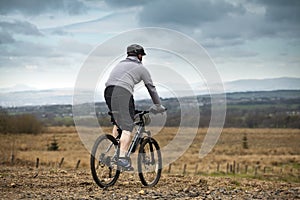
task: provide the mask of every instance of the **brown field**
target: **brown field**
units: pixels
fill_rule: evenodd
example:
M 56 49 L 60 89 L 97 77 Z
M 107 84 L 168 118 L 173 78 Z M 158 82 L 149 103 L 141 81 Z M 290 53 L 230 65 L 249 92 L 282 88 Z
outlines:
M 176 162 L 172 163 L 172 169 L 182 168 L 185 163 L 187 167 L 199 165 L 199 171 L 206 172 L 213 172 L 219 162 L 221 172 L 225 171 L 227 162 L 231 164 L 234 162 L 251 167 L 255 165 L 273 167 L 282 167 L 299 168 L 300 160 L 300 129 L 241 129 L 229 128 L 224 129 L 217 143 L 211 152 L 207 156 L 202 159 L 199 158 L 199 152 L 202 142 L 207 130 L 205 129 L 199 129 L 196 137 L 195 137 L 191 146 Z M 78 160 L 81 160 L 80 164 L 81 168 L 89 168 L 89 153 L 82 143 L 73 127 L 50 127 L 45 133 L 37 135 L 22 134 L 12 135 L 0 134 L 0 138 L 1 144 L 0 149 L 1 153 L 0 158 L 3 164 L 10 162 L 12 153 L 19 162 L 35 163 L 38 157 L 41 165 L 49 165 L 58 164 L 64 157 L 64 167 L 69 168 L 73 168 L 76 164 Z M 165 128 L 159 134 L 154 136 L 159 142 L 162 148 L 171 141 L 177 132 L 177 128 Z M 47 151 L 47 147 L 53 141 L 53 137 L 58 141 L 59 151 Z M 245 133 L 247 136 L 248 149 L 243 149 L 243 139 Z M 105 131 L 110 133 L 110 128 L 106 128 Z
M 197 135 L 189 149 L 169 167 L 165 165 L 163 176 L 157 187 L 153 189 L 146 189 L 141 186 L 136 175 L 123 173 L 114 188 L 121 193 L 116 192 L 114 197 L 110 197 L 112 190 L 105 193 L 95 185 L 89 172 L 89 153 L 85 148 L 73 127 L 49 127 L 45 133 L 37 135 L 20 134 L 16 135 L 0 134 L 0 160 L 1 164 L 0 177 L 2 190 L 0 196 L 16 198 L 26 197 L 25 190 L 29 191 L 28 198 L 49 199 L 48 192 L 52 191 L 50 184 L 48 190 L 45 182 L 38 183 L 42 188 L 38 196 L 29 196 L 38 193 L 30 190 L 28 182 L 37 181 L 46 181 L 47 177 L 56 180 L 55 184 L 61 187 L 63 192 L 67 192 L 71 186 L 80 188 L 82 193 L 64 194 L 67 196 L 55 196 L 60 198 L 67 197 L 84 197 L 89 190 L 98 191 L 98 196 L 88 195 L 85 199 L 104 198 L 114 198 L 135 199 L 142 196 L 151 199 L 157 196 L 163 198 L 189 198 L 197 187 L 204 193 L 199 192 L 193 197 L 200 199 L 210 195 L 213 190 L 224 199 L 232 197 L 232 191 L 237 189 L 241 190 L 240 196 L 247 191 L 267 190 L 269 196 L 262 196 L 262 199 L 273 196 L 276 192 L 280 195 L 282 191 L 286 191 L 282 198 L 300 198 L 299 170 L 300 166 L 300 129 L 238 129 L 232 128 L 224 129 L 216 145 L 210 153 L 202 159 L 199 158 L 199 150 L 207 129 L 199 129 Z M 165 128 L 155 137 L 162 147 L 170 142 L 176 134 L 177 128 Z M 59 146 L 59 151 L 46 151 L 55 136 Z M 121 190 L 125 188 L 136 191 L 133 196 L 124 195 Z M 168 194 L 160 188 L 168 188 L 164 183 L 175 184 Z M 248 149 L 243 148 L 243 138 L 246 134 Z M 9 196 L 17 189 L 24 195 Z M 235 169 L 235 174 L 228 172 L 230 164 Z M 64 158 L 63 166 L 58 169 L 58 163 Z M 37 158 L 39 158 L 39 169 L 35 168 Z M 74 170 L 79 159 L 80 161 L 79 169 Z M 177 192 L 183 196 L 169 196 Z M 38 176 L 34 179 L 36 170 L 40 170 Z M 74 185 L 65 181 L 78 182 Z M 11 161 L 12 155 L 14 155 L 13 164 Z M 182 175 L 184 170 L 186 164 L 185 175 Z M 226 190 L 220 192 L 220 187 Z M 249 196 L 250 200 L 256 196 Z M 109 132 L 110 128 L 104 129 Z M 22 177 L 22 181 L 17 181 Z M 213 200 L 216 196 L 211 196 Z

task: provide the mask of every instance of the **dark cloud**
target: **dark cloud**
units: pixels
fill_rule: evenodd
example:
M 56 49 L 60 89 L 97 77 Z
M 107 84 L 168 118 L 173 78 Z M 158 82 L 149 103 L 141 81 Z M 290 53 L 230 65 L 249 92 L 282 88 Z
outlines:
M 14 43 L 15 41 L 15 40 L 10 33 L 6 32 L 7 31 L 0 30 L 0 46 L 1 44 L 5 44 Z
M 47 45 L 34 42 L 16 41 L 15 41 L 13 45 L 8 48 L 4 48 L 0 46 L 0 53 L 1 57 L 13 57 L 32 58 L 42 57 L 45 58 L 62 56 L 52 47 Z
M 236 20 L 232 21 L 232 19 L 237 19 L 248 11 L 240 4 L 232 4 L 227 1 L 219 0 L 220 1 L 200 0 L 185 0 L 187 1 L 176 0 L 172 1 L 154 1 L 143 7 L 143 9 L 139 14 L 139 19 L 140 25 L 147 26 L 160 26 L 178 30 L 195 38 L 207 47 L 230 46 L 242 44 L 244 40 L 242 38 L 239 27 L 235 23 Z
M 265 25 L 261 27 L 260 31 L 264 31 L 265 35 L 270 34 L 274 36 L 284 37 L 299 38 L 300 34 L 300 0 L 290 0 L 286 1 L 282 0 L 274 0 L 270 1 L 266 0 L 248 0 L 251 2 L 261 6 L 265 8 L 264 19 L 259 23 Z
M 284 21 L 297 22 L 299 26 L 300 24 L 299 25 L 300 13 L 300 1 L 296 1 L 299 2 L 299 3 L 295 5 L 288 5 L 290 4 L 283 6 L 268 6 L 266 10 L 266 15 L 267 19 L 279 21 L 280 22 Z
M 174 0 L 172 1 L 153 1 L 143 8 L 139 16 L 141 25 L 172 25 L 189 26 L 193 27 L 198 26 L 204 23 L 209 22 L 215 21 L 226 16 L 230 14 L 240 13 L 244 13 L 245 9 L 241 6 L 235 6 L 225 1 L 215 1 L 193 0 L 188 0 L 184 1 L 180 0 Z
M 266 11 L 265 16 L 267 20 L 281 22 L 283 21 L 296 22 L 299 24 L 300 14 L 300 1 L 298 0 L 287 0 L 289 1 L 283 0 L 249 0 L 249 1 L 265 7 Z
M 39 31 L 37 27 L 34 25 L 30 23 L 25 21 L 14 20 L 12 21 L 0 21 L 0 30 L 10 33 L 14 33 L 28 35 L 42 35 Z
M 42 13 L 54 11 L 59 11 L 66 12 L 71 15 L 75 15 L 77 14 L 84 13 L 85 12 L 87 8 L 83 2 L 79 0 L 49 0 L 51 1 L 43 0 L 1 0 L 0 3 L 0 14 L 8 14 L 14 12 L 18 12 L 27 15 L 38 15 Z
M 27 35 L 36 36 L 42 36 L 42 34 L 35 25 L 25 21 L 16 20 L 10 21 L 6 21 L 2 20 L 4 21 L 0 21 L 0 44 L 4 44 L 13 43 L 17 40 L 14 39 L 14 35 L 17 34 Z
M 291 0 L 287 1 L 281 0 L 247 0 L 242 4 L 221 0 L 217 1 L 209 0 L 188 0 L 184 1 L 178 0 L 169 1 L 157 0 L 147 3 L 138 14 L 140 26 L 157 26 L 175 29 L 188 34 L 200 41 L 205 41 L 210 46 L 218 47 L 219 46 L 227 46 L 243 44 L 245 41 L 258 38 L 269 37 L 287 38 L 291 37 L 295 38 L 299 38 L 300 34 L 300 0 Z M 251 9 L 254 7 L 266 12 L 257 12 Z

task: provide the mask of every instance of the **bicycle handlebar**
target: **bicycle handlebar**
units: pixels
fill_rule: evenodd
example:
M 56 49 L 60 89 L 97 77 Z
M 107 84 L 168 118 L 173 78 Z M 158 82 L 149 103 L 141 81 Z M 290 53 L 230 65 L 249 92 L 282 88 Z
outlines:
M 136 114 L 141 115 L 141 116 L 149 113 L 154 113 L 149 110 L 144 111 L 140 111 L 136 110 L 136 112 L 135 110 Z M 164 112 L 167 111 L 167 108 L 164 108 L 166 109 L 162 112 L 159 113 L 162 113 Z M 154 114 L 156 114 L 155 112 Z
M 135 119 L 137 116 L 142 120 L 144 119 L 142 119 L 145 114 L 152 113 L 156 114 L 165 112 L 166 110 L 167 112 L 167 108 L 164 108 L 166 109 L 162 112 L 155 113 L 150 111 L 150 110 L 141 111 L 137 110 L 135 110 Z M 118 126 L 116 127 L 120 128 L 115 120 L 114 116 L 113 115 L 113 114 L 118 112 L 113 111 L 109 111 L 108 114 L 109 115 L 111 116 L 111 122 L 112 124 Z

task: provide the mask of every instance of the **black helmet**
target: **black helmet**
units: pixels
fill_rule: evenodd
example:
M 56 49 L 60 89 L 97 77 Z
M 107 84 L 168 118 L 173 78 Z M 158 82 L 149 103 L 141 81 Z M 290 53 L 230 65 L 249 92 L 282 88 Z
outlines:
M 146 55 L 146 54 L 143 47 L 137 44 L 133 44 L 127 47 L 127 53 L 130 57 L 130 55 L 137 56 L 139 54 L 144 55 L 142 56 Z

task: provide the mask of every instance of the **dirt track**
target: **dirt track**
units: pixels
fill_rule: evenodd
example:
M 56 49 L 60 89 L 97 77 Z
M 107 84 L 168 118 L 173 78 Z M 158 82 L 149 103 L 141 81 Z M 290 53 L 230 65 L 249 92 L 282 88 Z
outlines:
M 290 183 L 270 181 L 263 181 L 251 179 L 239 178 L 210 177 L 200 176 L 188 176 L 164 174 L 156 187 L 152 188 L 146 188 L 142 186 L 137 175 L 130 173 L 122 173 L 118 181 L 115 186 L 104 190 L 100 188 L 94 183 L 88 170 L 81 170 L 43 169 L 37 170 L 33 168 L 28 168 L 1 166 L 0 171 L 0 188 L 1 186 L 0 198 L 7 199 L 300 199 L 300 183 Z

